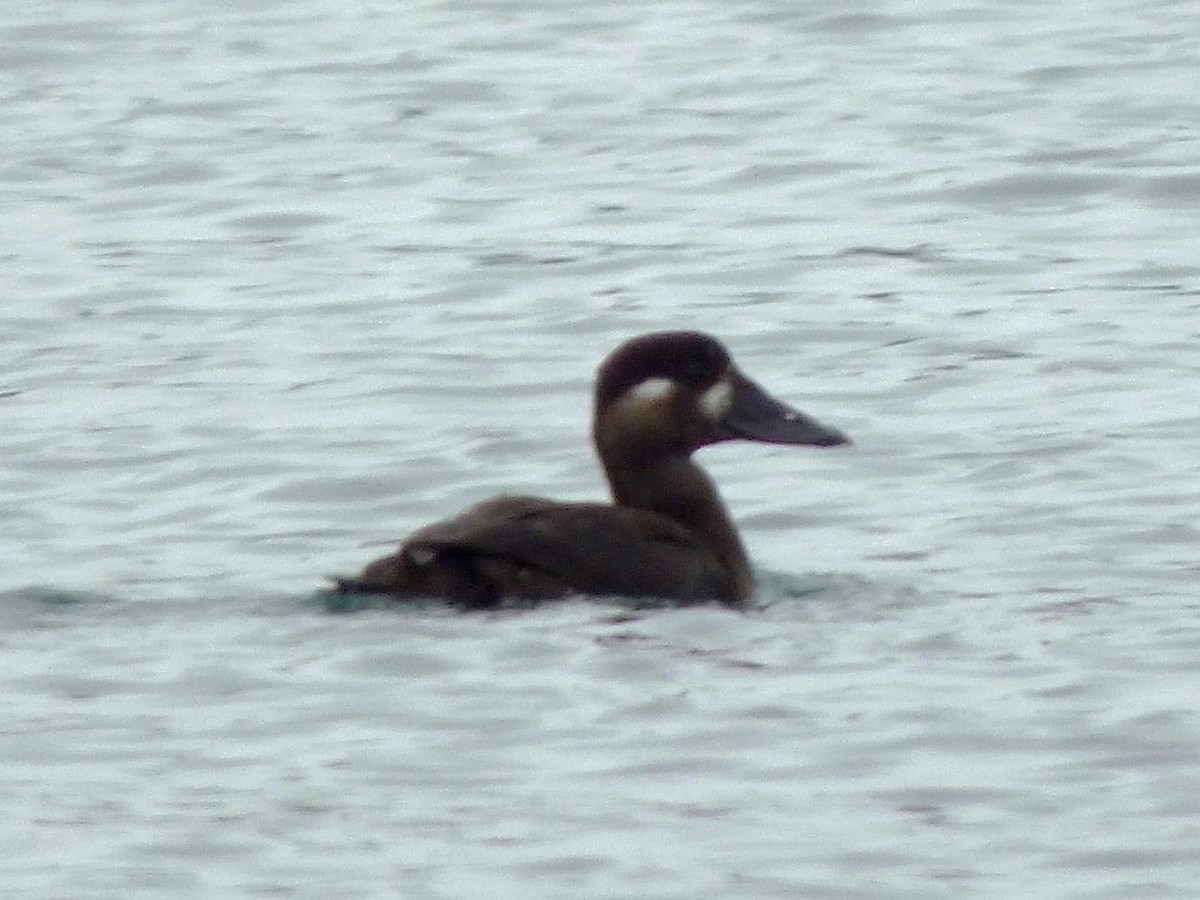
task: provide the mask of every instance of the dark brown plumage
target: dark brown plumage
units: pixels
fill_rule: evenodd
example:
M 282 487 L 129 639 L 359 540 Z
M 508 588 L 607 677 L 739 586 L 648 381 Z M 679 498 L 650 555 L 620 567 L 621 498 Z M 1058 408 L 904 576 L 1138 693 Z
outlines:
M 720 342 L 698 332 L 665 332 L 639 336 L 618 347 L 601 365 L 595 393 L 593 437 L 613 493 L 614 505 L 557 502 L 529 497 L 500 497 L 478 504 L 455 517 L 418 529 L 395 553 L 372 562 L 358 577 L 336 580 L 339 591 L 439 598 L 468 607 L 492 607 L 507 599 L 542 600 L 580 594 L 657 598 L 686 602 L 719 601 L 735 605 L 749 599 L 754 585 L 745 551 L 710 479 L 690 458 L 694 450 L 734 438 L 768 443 L 831 446 L 850 442 L 846 436 L 776 401 L 736 369 Z

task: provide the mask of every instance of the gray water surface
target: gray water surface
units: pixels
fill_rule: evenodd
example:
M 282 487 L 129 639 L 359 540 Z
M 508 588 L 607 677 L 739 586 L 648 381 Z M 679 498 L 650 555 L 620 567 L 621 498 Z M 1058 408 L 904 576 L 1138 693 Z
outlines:
M 1198 609 L 1200 290 L 1199 4 L 1192 2 L 1037 4 L 694 2 L 224 2 L 80 1 L 0 10 L 0 646 L 0 895 L 45 898 L 257 897 L 564 898 L 1195 897 L 1200 883 L 1200 627 Z M 780 397 L 851 433 L 854 447 L 825 451 L 724 445 L 703 454 L 760 569 L 759 609 L 640 609 L 586 600 L 495 614 L 459 614 L 434 606 L 329 614 L 319 595 L 325 574 L 351 571 L 414 528 L 500 491 L 601 499 L 606 490 L 588 445 L 589 387 L 596 362 L 629 335 L 667 328 L 701 328 L 725 339 L 744 369 Z

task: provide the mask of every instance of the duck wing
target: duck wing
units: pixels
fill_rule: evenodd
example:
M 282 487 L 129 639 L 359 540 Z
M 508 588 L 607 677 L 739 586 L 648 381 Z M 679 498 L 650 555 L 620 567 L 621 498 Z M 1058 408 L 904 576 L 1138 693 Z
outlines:
M 530 497 L 499 497 L 476 505 L 460 515 L 417 530 L 397 553 L 368 565 L 361 578 L 338 583 L 343 590 L 380 590 L 401 595 L 441 597 L 473 606 L 492 606 L 506 598 L 547 599 L 576 593 L 671 599 L 683 601 L 729 600 L 734 596 L 731 581 L 713 554 L 686 529 L 664 516 L 638 509 L 586 503 L 561 503 Z

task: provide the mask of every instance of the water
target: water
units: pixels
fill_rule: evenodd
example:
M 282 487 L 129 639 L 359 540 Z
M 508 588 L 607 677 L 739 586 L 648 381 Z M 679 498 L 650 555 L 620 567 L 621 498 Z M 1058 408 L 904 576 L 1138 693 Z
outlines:
M 1196 411 L 1200 293 L 1195 2 L 1048 4 L 558 3 L 121 3 L 83 0 L 0 12 L 1 249 L 0 372 L 0 660 L 1 893 L 42 898 L 215 897 L 1191 897 L 1200 878 L 1200 751 Z M 457 615 L 435 607 L 329 615 L 318 597 L 324 573 L 352 571 L 410 529 L 501 490 L 595 499 L 605 490 L 587 447 L 587 396 L 595 362 L 628 335 L 672 326 L 718 333 L 753 378 L 857 440 L 851 450 L 721 447 L 704 453 L 764 577 L 760 611 L 637 609 L 581 601 L 510 613 Z

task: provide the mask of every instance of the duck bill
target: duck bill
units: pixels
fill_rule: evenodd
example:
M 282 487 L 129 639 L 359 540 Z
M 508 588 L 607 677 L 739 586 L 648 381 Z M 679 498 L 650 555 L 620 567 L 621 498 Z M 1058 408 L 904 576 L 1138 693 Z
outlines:
M 824 425 L 807 415 L 777 400 L 751 380 L 736 371 L 730 371 L 728 383 L 732 389 L 729 405 L 721 420 L 724 431 L 723 439 L 740 439 L 766 443 L 794 445 L 833 446 L 850 443 L 850 438 L 836 429 Z

